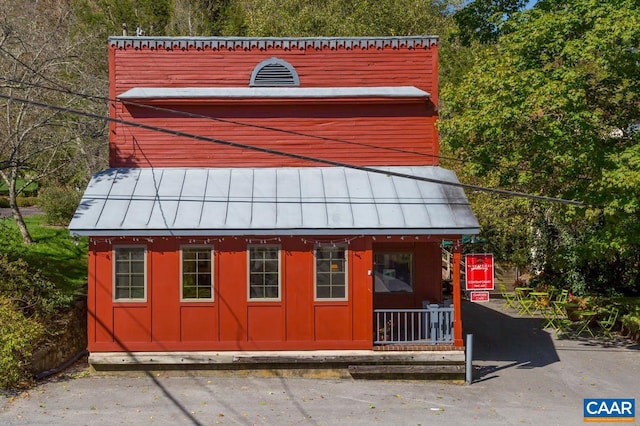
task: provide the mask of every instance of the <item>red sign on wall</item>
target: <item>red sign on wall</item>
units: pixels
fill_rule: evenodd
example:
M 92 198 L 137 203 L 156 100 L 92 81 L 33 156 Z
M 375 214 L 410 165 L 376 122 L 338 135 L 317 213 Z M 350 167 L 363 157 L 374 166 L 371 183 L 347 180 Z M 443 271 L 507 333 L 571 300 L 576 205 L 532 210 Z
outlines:
M 474 291 L 470 292 L 470 300 L 473 302 L 488 302 L 490 299 L 490 293 L 487 291 Z
M 466 290 L 494 290 L 494 271 L 493 254 L 469 254 L 465 256 L 466 274 Z

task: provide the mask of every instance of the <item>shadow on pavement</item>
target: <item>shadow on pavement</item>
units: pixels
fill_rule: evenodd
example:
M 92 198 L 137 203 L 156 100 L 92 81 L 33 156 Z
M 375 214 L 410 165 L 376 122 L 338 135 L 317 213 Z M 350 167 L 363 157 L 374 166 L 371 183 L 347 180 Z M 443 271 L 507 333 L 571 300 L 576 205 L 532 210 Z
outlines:
M 464 301 L 462 306 L 463 328 L 463 335 L 473 334 L 473 360 L 482 364 L 475 371 L 475 381 L 487 380 L 496 376 L 487 377 L 488 375 L 507 368 L 533 368 L 542 367 L 560 361 L 551 336 L 542 328 L 545 322 L 544 318 L 519 317 L 506 314 L 496 309 L 492 305 L 468 302 Z

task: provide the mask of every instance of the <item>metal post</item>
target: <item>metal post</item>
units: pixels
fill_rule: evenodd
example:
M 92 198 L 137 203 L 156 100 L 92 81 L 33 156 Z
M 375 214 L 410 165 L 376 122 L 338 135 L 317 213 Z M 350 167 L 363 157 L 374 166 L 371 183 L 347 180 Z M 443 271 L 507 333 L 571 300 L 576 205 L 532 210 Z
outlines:
M 473 375 L 473 367 L 472 363 L 473 357 L 473 334 L 467 334 L 466 345 L 466 384 L 470 385 L 472 383 Z

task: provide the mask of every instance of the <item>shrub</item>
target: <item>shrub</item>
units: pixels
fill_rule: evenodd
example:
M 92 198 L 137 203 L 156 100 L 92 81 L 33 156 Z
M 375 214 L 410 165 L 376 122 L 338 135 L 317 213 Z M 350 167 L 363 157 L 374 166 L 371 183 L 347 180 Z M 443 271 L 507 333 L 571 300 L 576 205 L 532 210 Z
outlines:
M 3 197 L 0 197 L 0 208 L 9 208 L 10 206 L 10 204 L 8 199 L 9 198 L 1 196 Z
M 30 197 L 26 196 L 24 197 L 18 197 L 16 201 L 19 208 L 20 207 L 29 207 L 34 206 L 38 204 L 39 200 L 37 197 Z
M 620 321 L 623 327 L 623 329 L 627 331 L 629 336 L 630 337 L 636 340 L 640 340 L 640 306 L 635 306 L 637 307 L 621 317 Z
M 40 193 L 38 204 L 44 212 L 47 223 L 53 225 L 61 225 L 66 226 L 70 222 L 81 199 L 81 193 L 73 189 L 58 187 L 51 187 L 43 189 Z
M 32 272 L 26 262 L 20 259 L 11 262 L 7 257 L 0 255 L 0 296 L 12 302 L 13 306 L 28 318 L 38 318 L 45 319 L 50 318 L 60 310 L 68 308 L 72 301 L 72 296 L 66 296 L 56 288 L 54 284 L 44 278 L 37 272 Z
M 0 332 L 0 388 L 4 389 L 27 386 L 32 381 L 30 365 L 34 347 L 44 333 L 44 327 L 33 319 L 26 318 L 20 311 L 15 309 L 7 298 L 0 296 Z

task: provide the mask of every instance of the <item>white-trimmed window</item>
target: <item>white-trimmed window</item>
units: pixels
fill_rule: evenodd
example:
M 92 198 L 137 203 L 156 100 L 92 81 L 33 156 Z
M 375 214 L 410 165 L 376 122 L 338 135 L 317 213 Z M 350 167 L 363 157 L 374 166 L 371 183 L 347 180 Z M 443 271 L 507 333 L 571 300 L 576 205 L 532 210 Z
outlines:
M 249 300 L 280 300 L 280 246 L 274 245 L 257 245 L 248 247 L 248 273 L 249 281 L 248 286 Z
M 414 285 L 413 281 L 414 279 L 413 272 L 414 268 L 413 261 L 413 252 L 408 252 L 399 251 L 397 252 L 380 252 L 374 253 L 374 284 L 375 292 L 380 293 L 409 293 L 413 292 Z
M 318 245 L 315 251 L 315 296 L 317 300 L 347 300 L 347 251 L 346 246 L 340 245 Z
M 146 246 L 115 246 L 113 250 L 114 266 L 114 300 L 119 301 L 146 301 L 146 269 Z
M 213 248 L 210 246 L 181 246 L 181 300 L 186 301 L 201 301 L 205 300 L 209 301 L 213 300 Z

